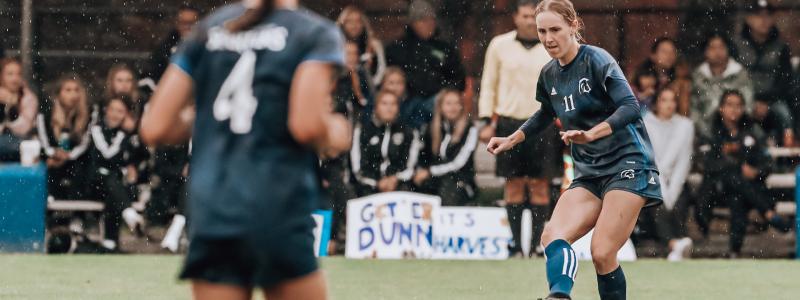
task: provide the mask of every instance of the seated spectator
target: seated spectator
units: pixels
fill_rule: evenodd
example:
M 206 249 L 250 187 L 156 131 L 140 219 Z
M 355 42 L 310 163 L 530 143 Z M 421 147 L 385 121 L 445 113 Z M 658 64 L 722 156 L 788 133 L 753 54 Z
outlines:
M 656 77 L 656 88 L 660 90 L 664 88 L 672 82 L 675 78 L 675 68 L 678 56 L 677 48 L 675 44 L 675 41 L 667 37 L 660 37 L 651 46 L 650 56 L 642 63 L 637 70 L 637 73 L 647 73 L 652 72 Z
M 347 41 L 355 43 L 358 47 L 358 61 L 360 66 L 365 69 L 368 73 L 371 85 L 379 85 L 383 78 L 386 67 L 386 59 L 383 46 L 380 40 L 376 38 L 366 14 L 360 9 L 351 5 L 344 8 L 337 20 L 337 24 L 341 29 Z
M 753 95 L 752 83 L 747 72 L 744 67 L 729 56 L 729 48 L 730 44 L 721 34 L 715 33 L 707 38 L 704 46 L 705 52 L 705 61 L 693 72 L 693 92 L 690 107 L 690 117 L 695 123 L 695 127 L 699 134 L 706 135 L 712 134 L 709 130 L 713 115 L 718 109 L 717 104 L 724 91 L 737 89 L 743 96 L 745 111 L 751 111 L 753 103 L 752 99 Z
M 654 70 L 647 69 L 639 69 L 634 76 L 633 85 L 634 92 L 640 105 L 642 108 L 642 113 L 645 113 L 654 101 L 658 87 L 658 77 Z
M 100 199 L 106 204 L 103 212 L 105 236 L 102 245 L 109 250 L 118 252 L 119 238 L 119 232 L 123 217 L 132 230 L 141 222 L 141 217 L 130 207 L 131 199 L 126 185 L 135 182 L 137 175 L 136 169 L 130 162 L 128 153 L 131 149 L 130 137 L 123 128 L 124 121 L 129 115 L 133 105 L 131 100 L 123 96 L 110 99 L 104 107 L 104 116 L 103 120 L 91 128 L 92 145 L 89 151 L 90 161 L 88 176 L 90 191 L 93 198 Z
M 684 117 L 689 117 L 690 105 L 692 90 L 692 86 L 691 71 L 689 63 L 685 60 L 678 60 L 675 66 L 675 79 L 667 86 L 677 94 L 677 112 Z
M 768 1 L 760 0 L 748 0 L 745 6 L 746 10 L 745 22 L 740 33 L 734 36 L 733 43 L 735 47 L 736 60 L 746 67 L 750 76 L 754 93 L 764 95 L 761 100 L 769 101 L 767 105 L 773 113 L 783 120 L 791 120 L 792 114 L 790 109 L 800 113 L 800 105 L 791 99 L 792 77 L 791 55 L 789 45 L 780 37 L 780 33 L 775 25 L 774 8 Z
M 123 97 L 131 100 L 131 108 L 127 113 L 123 122 L 122 128 L 130 137 L 130 161 L 140 172 L 141 177 L 137 179 L 137 182 L 143 182 L 147 181 L 147 167 L 146 163 L 150 156 L 149 152 L 143 144 L 139 141 L 138 132 L 140 118 L 143 111 L 146 100 L 143 96 L 137 85 L 137 79 L 133 69 L 124 64 L 113 65 L 109 71 L 107 77 L 104 95 L 106 100 L 110 99 Z M 105 104 L 101 100 L 100 105 L 102 110 Z M 134 188 L 130 192 L 134 194 L 138 191 Z
M 85 174 L 85 153 L 91 142 L 88 128 L 94 125 L 96 121 L 96 115 L 90 117 L 86 88 L 82 81 L 75 75 L 65 75 L 56 82 L 50 101 L 43 111 L 37 116 L 37 133 L 43 149 L 48 169 L 48 193 L 59 199 L 82 199 L 83 191 L 85 184 L 83 174 Z
M 724 199 L 730 210 L 730 234 L 729 247 L 731 258 L 740 256 L 747 226 L 749 210 L 754 208 L 772 225 L 781 230 L 788 230 L 787 226 L 773 208 L 774 204 L 768 195 L 765 182 L 771 168 L 771 160 L 765 146 L 763 133 L 759 127 L 751 122 L 744 110 L 745 105 L 744 96 L 738 91 L 730 90 L 723 92 L 718 107 L 718 113 L 714 115 L 711 128 L 714 135 L 706 137 L 701 144 L 700 149 L 705 168 L 702 191 L 706 194 L 698 198 L 697 211 L 697 222 L 704 236 L 708 235 L 708 226 L 714 200 Z
M 351 157 L 352 171 L 357 183 L 357 190 L 360 196 L 370 195 L 376 193 L 410 189 L 412 178 L 422 146 L 417 131 L 398 122 L 399 108 L 398 97 L 386 91 L 377 93 L 374 113 L 372 119 L 357 125 L 354 130 Z
M 359 63 L 358 45 L 353 42 L 345 42 L 345 63 L 346 71 L 339 78 L 334 94 L 334 110 L 345 115 L 355 122 L 360 121 L 367 120 L 370 114 L 368 110 L 372 108 L 373 87 L 369 81 L 367 72 Z
M 677 104 L 677 95 L 672 89 L 667 88 L 660 90 L 652 107 L 652 112 L 647 112 L 643 119 L 652 144 L 658 169 L 664 205 L 656 208 L 642 211 L 640 220 L 647 220 L 651 221 L 658 239 L 666 243 L 670 250 L 667 260 L 678 261 L 685 257 L 691 249 L 693 242 L 688 236 L 685 228 L 687 207 L 685 197 L 682 197 L 684 186 L 690 170 L 692 149 L 694 145 L 694 125 L 688 118 L 676 114 Z
M 436 107 L 433 119 L 424 136 L 425 148 L 421 165 L 414 177 L 414 182 L 419 188 L 427 185 L 433 192 L 441 197 L 443 206 L 462 206 L 468 204 L 473 200 L 477 190 L 475 179 L 475 170 L 473 160 L 473 155 L 478 142 L 478 131 L 469 120 L 465 110 L 461 92 L 453 89 L 444 89 L 436 98 Z
M 422 0 L 415 0 L 409 4 L 408 17 L 409 22 L 404 36 L 387 47 L 386 53 L 387 59 L 387 64 L 401 67 L 407 75 L 409 97 L 433 98 L 439 91 L 446 87 L 454 88 L 463 91 L 465 87 L 465 72 L 460 60 L 460 56 L 454 45 L 437 38 L 437 26 L 435 9 L 429 2 Z
M 794 147 L 794 133 L 792 129 L 791 120 L 781 113 L 776 112 L 775 108 L 769 94 L 762 93 L 756 95 L 753 113 L 753 121 L 761 127 L 765 133 L 768 145 L 773 146 Z
M 0 161 L 19 161 L 20 157 L 19 149 L 21 141 L 30 138 L 38 111 L 38 101 L 36 96 L 26 85 L 22 76 L 22 66 L 17 60 L 10 58 L 0 60 Z
M 380 87 L 381 91 L 391 92 L 400 99 L 400 106 L 399 119 L 401 123 L 416 129 L 421 129 L 432 120 L 434 107 L 434 98 L 426 98 L 413 97 L 409 98 L 406 87 L 406 76 L 403 70 L 396 66 L 392 66 L 387 68 L 382 82 Z

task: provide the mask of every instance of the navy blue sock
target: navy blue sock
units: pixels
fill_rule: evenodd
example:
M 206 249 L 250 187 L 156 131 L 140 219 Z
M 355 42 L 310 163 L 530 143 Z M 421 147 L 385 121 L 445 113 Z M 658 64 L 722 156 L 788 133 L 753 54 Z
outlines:
M 570 295 L 574 282 L 575 275 L 577 274 L 577 257 L 574 252 L 569 243 L 564 240 L 559 239 L 551 242 L 545 249 L 547 277 L 550 289 L 550 294 L 557 294 Z
M 598 289 L 601 300 L 626 300 L 626 282 L 624 273 L 620 265 L 618 268 L 610 273 L 603 275 L 597 274 Z

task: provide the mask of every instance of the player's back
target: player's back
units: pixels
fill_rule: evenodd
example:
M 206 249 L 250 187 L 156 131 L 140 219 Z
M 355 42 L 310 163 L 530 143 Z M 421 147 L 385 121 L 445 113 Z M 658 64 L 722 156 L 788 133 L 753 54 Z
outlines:
M 193 77 L 197 112 L 193 138 L 193 151 L 190 190 L 190 202 L 195 234 L 217 236 L 243 233 L 250 227 L 264 227 L 264 222 L 277 222 L 287 217 L 287 206 L 299 215 L 308 214 L 317 203 L 319 191 L 316 172 L 317 158 L 313 151 L 296 143 L 289 132 L 287 124 L 290 89 L 295 70 L 303 62 L 311 60 L 340 64 L 342 60 L 341 49 L 341 35 L 335 25 L 303 9 L 292 10 L 278 9 L 270 13 L 262 22 L 244 31 L 233 33 L 222 26 L 227 21 L 239 17 L 245 10 L 241 4 L 223 7 L 199 25 L 197 31 L 184 44 L 172 61 Z

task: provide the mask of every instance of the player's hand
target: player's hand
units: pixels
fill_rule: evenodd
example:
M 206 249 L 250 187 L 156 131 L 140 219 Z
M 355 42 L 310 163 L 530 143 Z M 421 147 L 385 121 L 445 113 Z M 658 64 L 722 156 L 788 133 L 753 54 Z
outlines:
M 595 138 L 590 131 L 574 130 L 569 130 L 567 131 L 563 131 L 559 132 L 561 139 L 566 145 L 570 145 L 571 143 L 580 144 L 585 144 L 593 142 Z
M 754 179 L 758 176 L 759 172 L 758 169 L 757 169 L 750 165 L 745 163 L 741 166 L 742 174 L 746 179 Z
M 431 175 L 429 170 L 427 169 L 419 169 L 415 174 L 413 179 L 414 183 L 418 186 L 421 186 L 430 176 Z
M 378 184 L 378 188 L 380 192 L 389 192 L 394 191 L 396 190 L 399 183 L 398 179 L 394 176 L 389 176 L 391 177 L 386 177 L 380 180 Z
M 496 128 L 495 126 L 491 124 L 487 124 L 487 125 L 483 127 L 480 131 L 479 136 L 479 140 L 483 143 L 488 143 L 492 137 L 494 137 L 496 133 Z
M 344 116 L 340 114 L 332 114 L 329 118 L 327 123 L 328 135 L 327 143 L 320 150 L 322 158 L 333 158 L 350 149 L 352 141 L 352 129 L 350 124 Z
M 499 154 L 509 150 L 515 145 L 512 140 L 508 137 L 492 137 L 489 142 L 487 146 L 487 151 L 494 155 L 499 155 Z

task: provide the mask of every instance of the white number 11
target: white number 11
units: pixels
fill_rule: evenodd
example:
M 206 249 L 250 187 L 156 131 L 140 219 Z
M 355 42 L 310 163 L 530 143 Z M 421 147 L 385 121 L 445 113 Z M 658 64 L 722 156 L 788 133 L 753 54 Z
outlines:
M 575 110 L 575 106 L 573 100 L 573 95 L 571 94 L 568 96 L 564 96 L 565 112 L 567 112 Z

